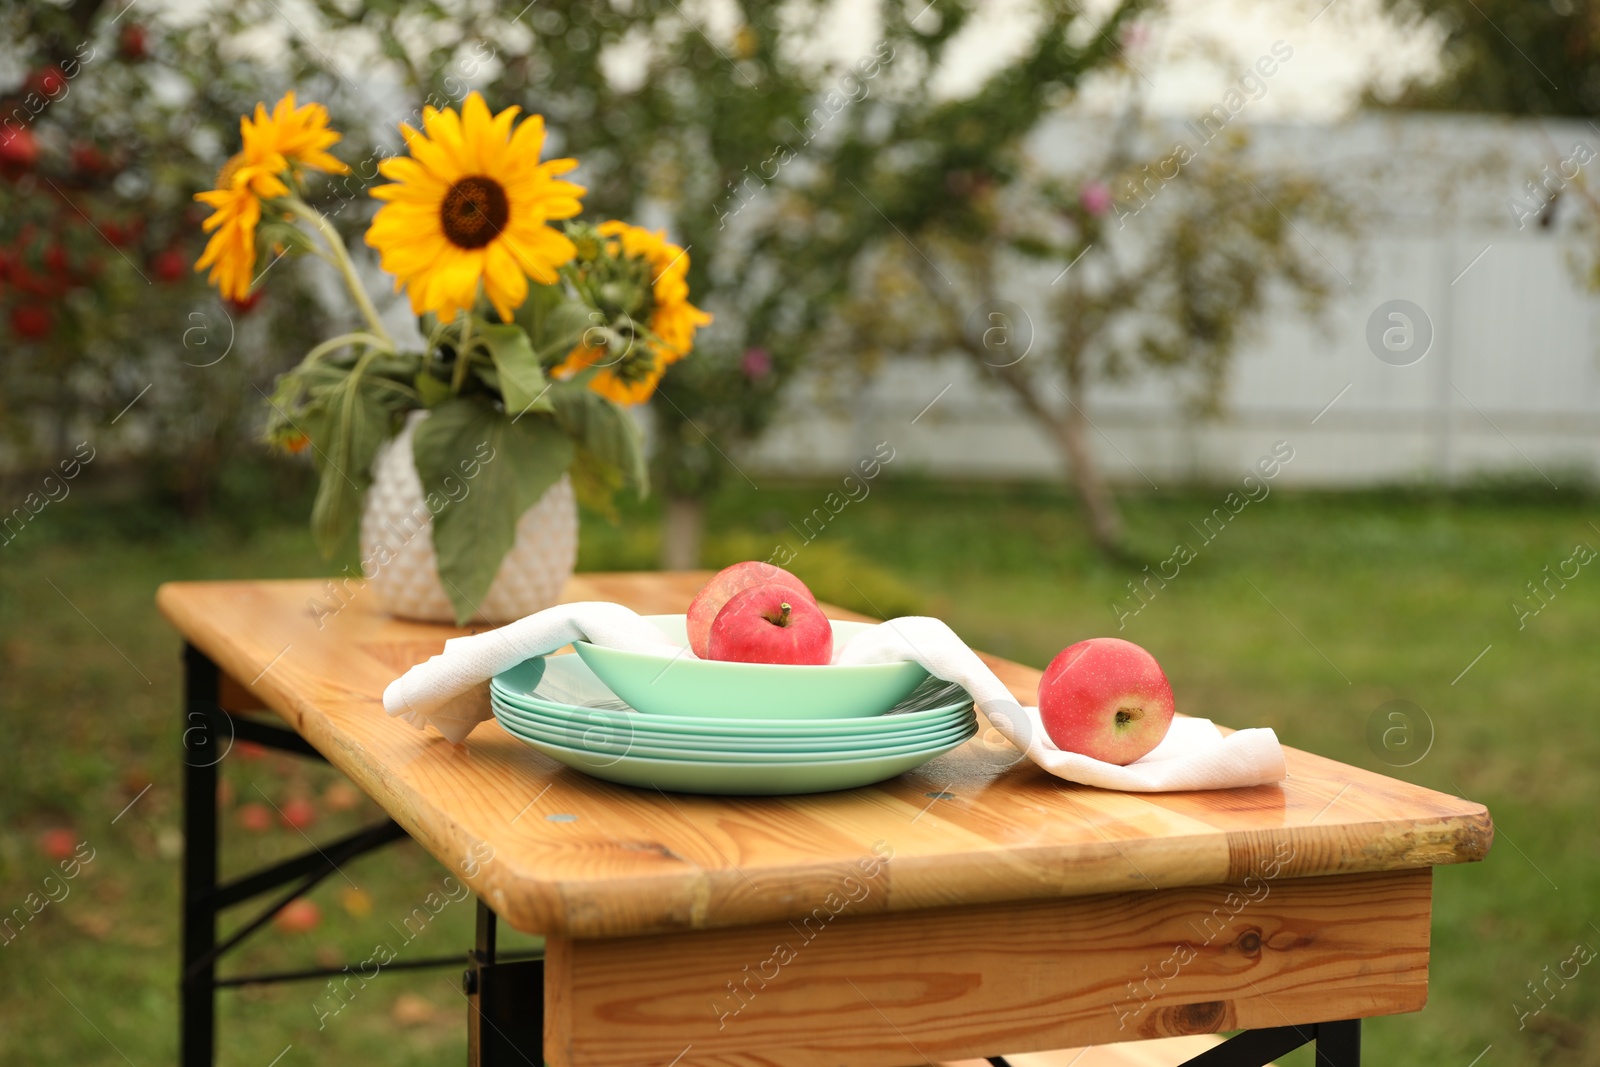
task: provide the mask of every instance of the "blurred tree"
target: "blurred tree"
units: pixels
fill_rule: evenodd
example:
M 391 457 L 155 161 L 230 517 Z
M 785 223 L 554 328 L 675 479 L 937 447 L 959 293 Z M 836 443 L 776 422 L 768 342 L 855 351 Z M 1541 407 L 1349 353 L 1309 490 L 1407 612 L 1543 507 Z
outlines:
M 1067 0 L 1039 0 L 1017 22 L 1032 29 L 1025 55 L 955 103 L 938 103 L 932 88 L 949 45 L 971 20 L 975 1 L 883 2 L 851 12 L 877 36 L 851 61 L 817 54 L 816 26 L 837 14 L 824 0 L 746 1 L 715 11 L 665 0 L 620 4 L 564 3 L 354 8 L 322 0 L 318 9 L 329 31 L 371 33 L 417 102 L 451 103 L 476 85 L 497 103 L 516 102 L 546 115 L 559 138 L 551 149 L 580 158 L 589 209 L 666 225 L 692 256 L 690 287 L 718 321 L 698 339 L 694 357 L 675 366 L 652 400 L 656 484 L 667 498 L 666 566 L 698 564 L 701 501 L 726 478 L 741 476 L 730 457 L 738 442 L 764 432 L 792 375 L 820 341 L 834 303 L 848 294 L 854 263 L 875 248 L 890 221 L 918 228 L 962 213 L 950 182 L 1009 180 L 1002 157 L 1050 109 L 1065 100 L 1086 71 L 1117 60 L 1116 32 L 1145 3 L 1127 0 L 1095 18 Z M 326 39 L 319 30 L 289 47 L 307 69 L 330 70 L 327 50 L 303 42 Z M 839 193 L 830 199 L 811 195 L 824 185 Z M 890 169 L 876 168 L 879 156 L 899 161 Z M 418 17 L 430 18 L 428 32 L 415 32 Z
M 1390 97 L 1369 93 L 1369 102 L 1401 108 L 1459 110 L 1514 114 L 1586 116 L 1600 113 L 1600 3 L 1595 0 L 1384 0 L 1389 13 L 1414 30 L 1430 26 L 1442 35 L 1440 76 L 1413 80 Z
M 1392 15 L 1414 28 L 1432 25 L 1442 36 L 1440 75 L 1410 82 L 1394 95 L 1367 92 L 1367 102 L 1383 106 L 1582 118 L 1600 114 L 1600 0 L 1384 0 Z M 1553 149 L 1541 169 L 1525 175 L 1522 191 L 1508 202 L 1521 227 L 1534 218 L 1544 230 L 1555 226 L 1558 208 L 1570 191 L 1578 211 L 1578 225 L 1588 231 L 1592 250 L 1582 264 L 1589 288 L 1600 290 L 1600 201 L 1584 168 L 1595 156 L 1594 148 L 1586 141 L 1569 149 Z
M 202 241 L 193 193 L 208 186 L 237 139 L 238 115 L 265 95 L 263 68 L 221 48 L 219 25 L 205 20 L 179 28 L 164 26 L 128 4 L 80 0 L 69 4 L 4 4 L 0 10 L 0 207 L 0 476 L 22 477 L 35 466 L 51 467 L 81 440 L 92 440 L 100 468 L 138 464 L 149 489 L 192 513 L 205 507 L 225 460 L 247 446 L 259 387 L 294 360 L 322 327 L 307 282 L 280 286 L 266 307 L 219 304 L 191 269 Z
M 1114 499 L 1093 458 L 1088 393 L 1093 382 L 1125 380 L 1145 370 L 1175 378 L 1197 415 L 1216 414 L 1233 354 L 1260 322 L 1273 285 L 1298 298 L 1308 312 L 1321 308 L 1331 282 L 1316 253 L 1295 230 L 1294 218 L 1338 227 L 1346 220 L 1338 204 L 1315 179 L 1266 172 L 1247 163 L 1245 135 L 1226 132 L 1211 143 L 1141 161 L 1118 146 L 1080 176 L 1040 175 L 1019 156 L 1015 176 L 1004 195 L 981 183 L 964 195 L 965 214 L 938 225 L 904 225 L 904 237 L 884 242 L 863 272 L 842 320 L 857 345 L 870 349 L 964 354 L 982 378 L 1001 386 L 1056 446 L 1084 510 L 1092 539 L 1110 556 L 1123 554 L 1123 527 Z

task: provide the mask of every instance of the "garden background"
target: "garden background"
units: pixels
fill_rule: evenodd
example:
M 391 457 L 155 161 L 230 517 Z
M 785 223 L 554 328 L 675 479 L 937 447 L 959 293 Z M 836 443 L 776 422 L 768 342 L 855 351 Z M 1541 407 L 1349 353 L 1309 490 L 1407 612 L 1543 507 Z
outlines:
M 371 218 L 372 162 L 396 150 L 395 123 L 471 91 L 547 116 L 556 153 L 577 156 L 589 208 L 664 227 L 692 254 L 691 290 L 718 318 L 639 415 L 652 450 L 652 495 L 583 519 L 580 570 L 713 566 L 793 548 L 792 568 L 824 598 L 870 614 L 939 614 L 975 646 L 1039 666 L 1072 640 L 1117 633 L 1160 656 L 1184 711 L 1276 730 L 1286 743 L 1487 803 L 1498 835 L 1485 864 L 1437 871 L 1432 999 L 1424 1012 L 1367 1026 L 1374 1062 L 1600 1064 L 1600 979 L 1547 979 L 1600 944 L 1600 737 L 1595 662 L 1600 370 L 1593 339 L 1596 206 L 1585 182 L 1600 142 L 1600 8 L 1577 0 L 1254 3 L 779 4 L 166 3 L 0 4 L 0 637 L 0 920 L 51 883 L 48 906 L 0 932 L 0 1060 L 159 1064 L 175 1054 L 179 764 L 178 641 L 153 610 L 163 580 L 348 574 L 356 546 L 324 559 L 305 528 L 314 486 L 310 465 L 267 456 L 257 439 L 271 381 L 342 320 L 329 276 L 294 258 L 272 267 L 255 301 L 223 304 L 190 269 L 203 242 L 192 200 L 237 145 L 237 116 L 290 88 L 329 105 L 356 174 L 315 191 L 348 240 Z M 458 975 L 391 973 L 319 1026 L 318 987 L 286 985 L 223 995 L 221 1063 L 266 1067 L 361 1056 L 422 1065 L 465 1055 Z M 363 958 L 377 940 L 404 936 L 419 956 L 452 952 L 470 937 L 471 904 L 453 903 L 419 926 L 414 908 L 447 873 L 406 844 L 318 887 L 319 924 L 255 940 L 235 967 L 271 969 Z M 375 814 L 330 772 L 244 749 L 224 764 L 224 873 L 290 854 Z M 841 496 L 844 475 L 883 446 L 894 456 L 871 482 Z M 1279 475 L 1246 483 L 1260 457 L 1287 450 Z M 383 309 L 397 331 L 411 327 L 402 301 Z

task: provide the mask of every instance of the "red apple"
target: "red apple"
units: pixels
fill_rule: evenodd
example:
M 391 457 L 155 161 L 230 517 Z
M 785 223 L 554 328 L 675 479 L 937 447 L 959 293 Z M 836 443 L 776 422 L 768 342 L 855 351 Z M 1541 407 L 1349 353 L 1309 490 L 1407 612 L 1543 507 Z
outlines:
M 282 821 L 286 827 L 301 830 L 311 826 L 317 819 L 317 809 L 313 803 L 304 798 L 294 798 L 284 802 L 280 811 Z
M 54 319 L 49 308 L 27 305 L 12 308 L 10 321 L 13 329 L 19 336 L 30 339 L 40 339 L 48 336 L 53 331 Z
M 1058 748 L 1119 765 L 1130 764 L 1152 751 L 1166 735 L 1175 710 L 1171 686 L 1155 658 L 1140 646 L 1118 638 L 1095 638 L 1073 644 L 1057 655 L 1047 667 L 1039 686 L 1039 712 L 1046 732 Z
M 831 662 L 833 639 L 831 624 L 814 602 L 802 599 L 789 586 L 773 584 L 746 589 L 733 596 L 719 611 L 710 628 L 708 658 L 712 660 L 793 665 L 824 665 Z
M 37 163 L 39 152 L 37 142 L 30 130 L 25 127 L 15 127 L 0 131 L 0 168 L 19 171 L 31 169 Z
M 734 595 L 756 586 L 779 585 L 793 590 L 809 603 L 815 605 L 815 597 L 799 578 L 777 566 L 761 561 L 745 561 L 720 570 L 699 592 L 689 606 L 686 618 L 687 634 L 690 648 L 700 658 L 709 658 L 709 635 L 714 619 Z
M 268 754 L 268 750 L 263 746 L 257 743 L 245 741 L 240 741 L 233 748 L 234 753 L 241 759 L 247 761 L 254 761 L 262 759 Z
M 39 838 L 39 846 L 46 856 L 54 860 L 64 860 L 72 856 L 79 842 L 76 833 L 69 828 L 57 827 L 45 831 Z
M 119 41 L 119 50 L 124 58 L 136 63 L 148 56 L 148 34 L 144 27 L 137 23 L 129 22 L 122 28 Z
M 152 271 L 160 281 L 171 283 L 179 282 L 188 277 L 189 273 L 187 257 L 176 248 L 169 248 L 157 254 L 151 261 Z
M 265 805 L 255 802 L 250 802 L 240 806 L 237 812 L 237 818 L 240 825 L 246 830 L 257 833 L 267 832 L 272 827 L 272 814 Z
M 292 900 L 274 917 L 274 924 L 282 930 L 292 933 L 305 933 L 315 928 L 320 922 L 320 909 L 316 903 L 303 897 Z

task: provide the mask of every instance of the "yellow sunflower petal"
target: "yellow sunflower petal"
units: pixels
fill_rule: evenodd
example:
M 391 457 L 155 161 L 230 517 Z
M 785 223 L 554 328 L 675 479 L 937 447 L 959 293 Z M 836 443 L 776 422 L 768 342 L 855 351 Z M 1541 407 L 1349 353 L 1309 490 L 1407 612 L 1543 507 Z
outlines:
M 577 254 L 571 240 L 544 224 L 550 219 L 570 217 L 581 212 L 582 187 L 549 178 L 537 158 L 544 139 L 543 119 L 535 114 L 516 122 L 521 111 L 513 106 L 493 115 L 480 93 L 472 93 L 459 110 L 424 108 L 421 131 L 402 125 L 409 156 L 381 162 L 378 171 L 392 182 L 371 191 L 383 203 L 366 234 L 366 243 L 378 250 L 384 269 L 395 275 L 397 287 L 408 291 L 413 310 L 449 317 L 469 308 L 481 290 L 505 320 L 527 297 L 529 278 L 548 285 L 558 280 L 557 270 Z M 564 160 L 555 173 L 571 169 Z

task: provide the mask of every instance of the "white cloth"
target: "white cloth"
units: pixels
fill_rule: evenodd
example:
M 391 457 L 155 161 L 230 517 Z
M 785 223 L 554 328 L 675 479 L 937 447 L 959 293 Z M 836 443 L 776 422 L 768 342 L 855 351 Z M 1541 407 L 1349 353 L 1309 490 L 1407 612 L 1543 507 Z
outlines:
M 1274 731 L 1269 728 L 1244 729 L 1224 736 L 1210 720 L 1175 716 L 1165 738 L 1154 750 L 1132 764 L 1121 766 L 1059 749 L 1046 733 L 1036 707 L 1022 707 L 980 658 L 941 620 L 924 617 L 903 617 L 859 633 L 838 651 L 833 662 L 845 665 L 915 660 L 937 677 L 962 685 L 1000 733 L 1033 762 L 1057 777 L 1086 785 L 1131 792 L 1159 792 L 1230 788 L 1282 781 L 1287 772 L 1285 758 Z
M 602 602 L 578 602 L 549 608 L 491 631 L 447 640 L 444 651 L 413 667 L 387 686 L 382 699 L 387 712 L 422 730 L 430 722 L 452 743 L 460 743 L 477 724 L 492 717 L 488 680 L 530 658 L 550 653 L 578 639 L 620 649 L 693 657 L 692 653 L 668 641 L 661 631 L 632 610 L 617 604 Z
M 1053 775 L 1077 783 L 1120 791 L 1155 792 L 1230 788 L 1272 783 L 1287 776 L 1283 750 L 1271 728 L 1244 729 L 1225 736 L 1209 720 L 1177 716 L 1158 748 L 1128 766 L 1119 766 L 1057 748 L 1044 729 L 1036 707 L 1022 707 L 981 659 L 940 619 L 906 616 L 861 632 L 836 650 L 833 662 L 839 666 L 915 660 L 936 677 L 962 685 L 997 730 L 1022 754 Z M 590 602 L 555 606 L 493 631 L 447 641 L 443 652 L 412 668 L 385 689 L 385 710 L 421 729 L 431 722 L 449 740 L 458 744 L 478 723 L 492 717 L 487 682 L 497 674 L 579 639 L 611 647 L 676 656 L 693 656 L 630 609 L 611 603 Z

